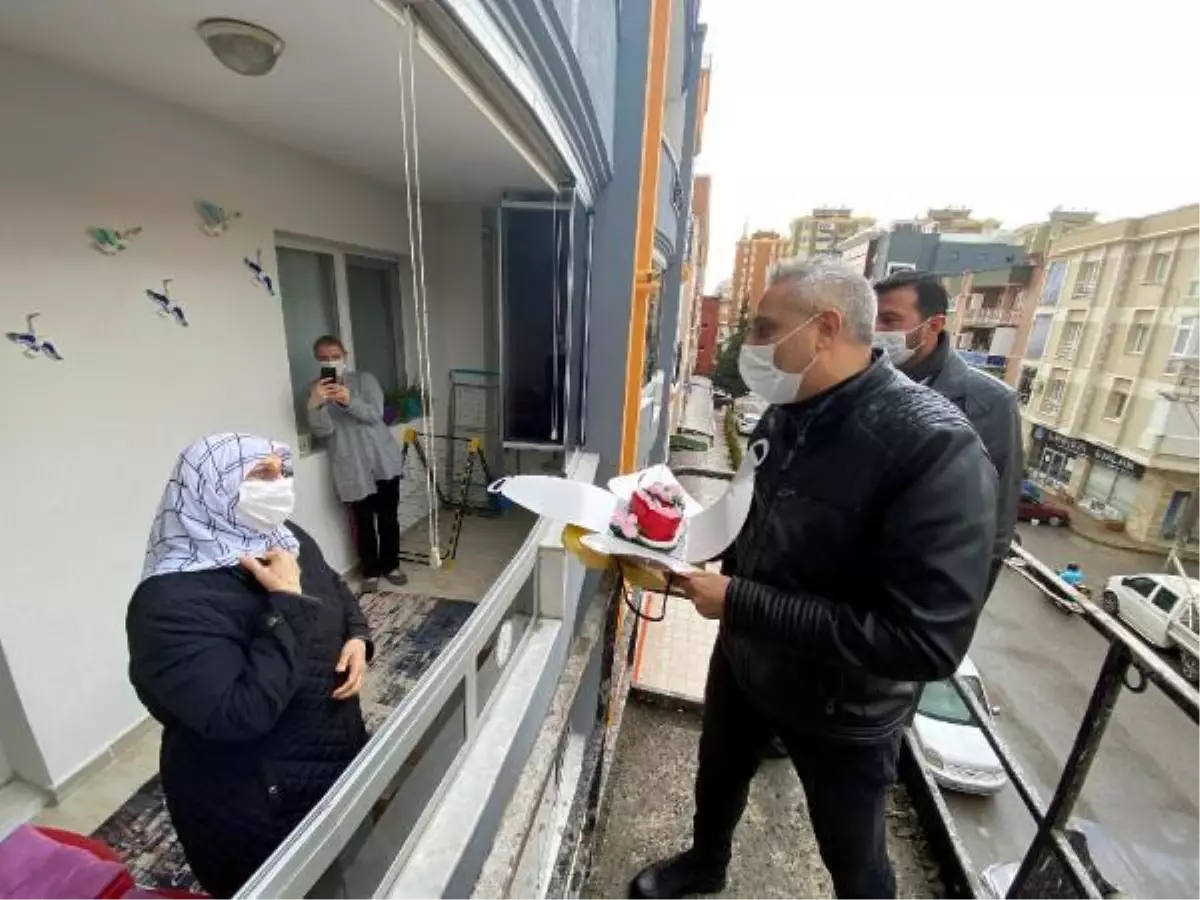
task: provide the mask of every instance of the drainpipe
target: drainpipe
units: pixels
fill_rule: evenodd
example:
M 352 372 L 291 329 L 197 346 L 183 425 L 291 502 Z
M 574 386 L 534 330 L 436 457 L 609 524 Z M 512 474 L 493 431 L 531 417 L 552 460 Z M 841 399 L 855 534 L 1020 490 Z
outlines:
M 632 307 L 629 325 L 620 457 L 620 470 L 622 474 L 634 471 L 636 464 L 643 372 L 645 364 L 645 336 L 650 296 L 657 287 L 652 268 L 654 235 L 658 190 L 660 151 L 671 16 L 671 0 L 651 0 L 649 57 L 636 233 Z

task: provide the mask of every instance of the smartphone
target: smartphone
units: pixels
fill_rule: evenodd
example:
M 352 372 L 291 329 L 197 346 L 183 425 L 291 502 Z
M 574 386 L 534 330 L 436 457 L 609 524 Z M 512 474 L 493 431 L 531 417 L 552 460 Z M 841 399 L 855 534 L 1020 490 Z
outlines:
M 320 370 L 320 381 L 331 381 L 335 383 L 339 382 L 337 370 L 336 368 L 323 366 Z

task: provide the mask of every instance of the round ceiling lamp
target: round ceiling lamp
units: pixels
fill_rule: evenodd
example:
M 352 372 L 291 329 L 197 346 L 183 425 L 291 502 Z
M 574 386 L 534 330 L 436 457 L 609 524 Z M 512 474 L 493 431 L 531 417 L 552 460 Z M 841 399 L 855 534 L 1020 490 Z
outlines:
M 284 42 L 279 36 L 268 30 L 252 24 L 230 19 L 213 18 L 200 22 L 197 27 L 197 33 L 217 59 L 230 70 L 245 76 L 264 76 L 273 69 L 285 46 Z

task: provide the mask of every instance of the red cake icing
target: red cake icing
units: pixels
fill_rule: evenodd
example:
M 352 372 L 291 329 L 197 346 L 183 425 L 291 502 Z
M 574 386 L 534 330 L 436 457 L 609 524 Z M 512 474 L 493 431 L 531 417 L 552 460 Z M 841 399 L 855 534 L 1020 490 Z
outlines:
M 646 540 L 665 544 L 672 543 L 677 539 L 683 520 L 683 510 L 675 494 L 662 485 L 651 485 L 635 491 L 630 500 L 630 510 L 636 518 L 639 532 Z

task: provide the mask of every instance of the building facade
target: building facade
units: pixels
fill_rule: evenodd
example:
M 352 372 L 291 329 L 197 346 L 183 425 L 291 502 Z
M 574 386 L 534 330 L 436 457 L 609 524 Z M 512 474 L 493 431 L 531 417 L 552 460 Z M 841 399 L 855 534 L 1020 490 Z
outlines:
M 1195 205 L 1140 218 L 1082 227 L 1060 236 L 1051 246 L 1017 380 L 1026 426 L 1027 461 L 1034 478 L 1077 506 L 1080 513 L 1126 531 L 1133 539 L 1152 545 L 1169 545 L 1183 527 L 1194 534 L 1195 524 L 1180 521 L 1197 486 L 1197 356 L 1200 349 L 1200 288 L 1197 277 L 1200 243 L 1199 208 Z
M 790 235 L 787 256 L 803 258 L 818 255 L 835 253 L 840 242 L 852 235 L 875 224 L 874 217 L 855 217 L 850 207 L 816 207 L 807 215 L 794 219 L 790 225 Z
M 712 295 L 705 295 L 701 299 L 695 369 L 695 373 L 710 378 L 715 369 L 717 353 L 721 342 L 719 318 L 720 312 L 720 298 Z
M 484 446 L 494 476 L 534 470 L 602 484 L 629 460 L 648 463 L 667 426 L 662 394 L 674 373 L 668 353 L 642 372 L 641 287 L 656 283 L 659 336 L 673 350 L 681 296 L 703 41 L 695 0 L 563 0 L 540 4 L 446 0 L 421 3 L 271 4 L 231 0 L 220 11 L 257 26 L 266 67 L 253 79 L 197 30 L 212 4 L 186 0 L 171 4 L 11 5 L 0 8 L 0 103 L 6 112 L 0 181 L 6 212 L 23 224 L 0 245 L 0 377 L 20 388 L 4 400 L 10 428 L 0 448 L 13 510 L 0 526 L 9 584 L 54 586 L 0 607 L 0 786 L 26 785 L 39 804 L 63 797 L 132 741 L 154 732 L 128 680 L 124 618 L 160 495 L 179 451 L 207 433 L 243 430 L 290 444 L 297 498 L 293 520 L 313 536 L 335 570 L 354 571 L 350 518 L 335 492 L 327 449 L 310 436 L 303 404 L 317 372 L 311 342 L 323 333 L 339 335 L 354 365 L 375 375 L 389 393 L 386 420 L 399 442 L 417 433 L 437 467 L 432 485 L 410 452 L 398 513 L 433 560 L 451 531 L 433 491 L 459 475 L 450 447 Z M 470 601 L 469 613 L 397 706 L 377 707 L 372 739 L 335 788 L 243 889 L 250 895 L 469 896 L 578 636 L 577 618 L 597 579 L 561 549 L 561 523 L 537 518 L 483 583 L 428 594 Z M 551 865 L 532 849 L 514 864 L 526 879 L 512 895 L 532 897 Z M 582 723 L 594 718 L 600 678 L 579 696 Z M 405 397 L 425 398 L 415 417 L 399 417 Z M 600 644 L 580 665 L 600 672 Z M 56 665 L 46 670 L 46 636 L 52 634 Z M 130 34 L 155 52 L 127 53 Z M 75 536 L 64 566 L 64 521 Z M 422 578 L 449 570 L 421 564 Z
M 998 269 L 1024 263 L 1025 254 L 1019 238 L 1014 235 L 947 234 L 935 231 L 924 231 L 909 223 L 896 223 L 885 233 L 878 236 L 868 274 L 869 280 L 878 281 L 897 271 L 914 269 L 933 273 L 943 277 L 961 276 L 968 272 Z
M 732 317 L 731 325 L 735 327 L 741 316 L 752 314 L 766 288 L 768 275 L 771 267 L 786 255 L 787 240 L 776 231 L 762 230 L 740 239 L 737 243 L 729 296 L 732 306 L 728 315 Z

